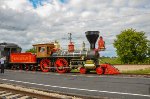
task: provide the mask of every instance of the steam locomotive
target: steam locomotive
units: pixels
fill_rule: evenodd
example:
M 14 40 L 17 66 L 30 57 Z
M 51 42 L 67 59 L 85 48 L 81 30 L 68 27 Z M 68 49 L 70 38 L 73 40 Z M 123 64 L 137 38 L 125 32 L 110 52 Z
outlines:
M 82 75 L 83 74 L 84 74 L 91 71 L 91 70 L 95 70 L 97 74 L 119 74 L 119 72 L 116 68 L 109 64 L 99 64 L 99 56 L 100 58 L 99 51 L 106 49 L 105 48 L 104 42 L 101 36 L 98 43 L 98 49 L 95 48 L 95 44 L 99 36 L 99 31 L 88 31 L 86 32 L 85 33 L 87 38 L 90 44 L 90 50 L 85 50 L 85 48 L 84 48 L 81 50 L 76 50 L 74 49 L 74 45 L 71 41 L 71 38 L 68 46 L 68 50 L 67 51 L 63 50 L 60 49 L 60 46 L 58 42 L 47 43 L 41 44 L 36 44 L 32 46 L 35 48 L 36 52 L 35 54 L 29 53 L 21 53 L 21 49 L 19 46 L 15 45 L 16 46 L 12 48 L 12 47 L 9 48 L 8 46 L 3 48 L 4 50 L 3 52 L 2 49 L 0 54 L 2 55 L 1 53 L 4 52 L 4 55 L 7 56 L 7 61 L 6 59 L 7 67 L 8 68 L 12 69 L 27 70 L 34 70 L 32 71 L 40 70 L 43 72 L 47 72 L 51 71 L 52 72 L 65 73 L 69 72 L 73 69 L 78 69 Z

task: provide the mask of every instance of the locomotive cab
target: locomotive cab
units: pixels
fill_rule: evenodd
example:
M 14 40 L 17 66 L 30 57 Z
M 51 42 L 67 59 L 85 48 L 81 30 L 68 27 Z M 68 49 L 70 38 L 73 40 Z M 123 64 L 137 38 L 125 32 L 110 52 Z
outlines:
M 37 58 L 48 57 L 53 53 L 53 49 L 55 48 L 54 43 L 47 43 L 43 44 L 37 44 L 32 46 L 36 49 L 36 52 Z

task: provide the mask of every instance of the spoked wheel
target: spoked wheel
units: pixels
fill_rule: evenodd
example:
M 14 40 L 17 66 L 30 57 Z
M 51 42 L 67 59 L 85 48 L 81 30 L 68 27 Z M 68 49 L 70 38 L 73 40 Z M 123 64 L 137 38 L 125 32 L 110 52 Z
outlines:
M 44 72 L 48 72 L 50 70 L 51 64 L 50 60 L 48 59 L 42 59 L 40 63 L 40 67 L 43 73 Z
M 11 70 L 16 70 L 17 65 L 12 65 L 11 68 Z
M 80 70 L 81 75 L 82 74 L 86 74 L 87 71 L 85 67 L 81 67 Z
M 56 69 L 58 73 L 64 73 L 68 71 L 68 64 L 67 60 L 63 58 L 60 58 L 56 60 L 54 66 L 55 64 Z
M 18 64 L 20 65 L 16 65 L 16 70 L 22 70 L 23 69 L 22 66 L 23 68 L 22 64 Z
M 29 65 L 28 64 L 24 64 L 24 70 L 29 71 Z
M 96 73 L 100 75 L 103 74 L 103 69 L 101 67 L 97 67 L 96 69 Z
M 30 71 L 31 70 L 32 71 L 36 71 L 36 66 L 35 65 L 31 65 Z

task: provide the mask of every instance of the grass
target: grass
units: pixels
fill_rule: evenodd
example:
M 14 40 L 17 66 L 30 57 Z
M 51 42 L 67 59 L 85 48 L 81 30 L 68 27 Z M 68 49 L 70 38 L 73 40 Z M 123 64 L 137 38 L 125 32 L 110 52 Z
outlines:
M 107 63 L 109 63 L 113 65 L 116 64 L 123 64 L 120 60 L 119 58 L 115 57 L 109 58 L 111 57 L 100 57 L 99 61 L 100 59 L 100 64 Z M 150 58 L 148 58 L 142 63 L 129 63 L 132 64 L 150 64 Z
M 109 63 L 113 65 L 114 64 L 121 64 L 121 60 L 120 62 L 119 58 L 111 58 L 103 57 L 101 58 L 100 59 L 100 64 Z
M 78 73 L 80 71 L 76 69 L 72 69 L 71 72 L 76 73 Z
M 148 69 L 143 69 L 131 71 L 124 71 L 121 73 L 128 74 L 150 74 L 150 68 L 146 68 Z

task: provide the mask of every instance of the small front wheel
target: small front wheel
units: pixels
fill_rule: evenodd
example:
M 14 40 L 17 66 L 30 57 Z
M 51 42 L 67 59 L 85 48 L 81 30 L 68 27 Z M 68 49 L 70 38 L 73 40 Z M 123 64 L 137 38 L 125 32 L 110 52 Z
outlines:
M 86 74 L 87 70 L 85 67 L 81 67 L 80 70 L 80 74 Z
M 99 75 L 103 74 L 103 69 L 101 67 L 97 67 L 96 69 L 96 73 Z

